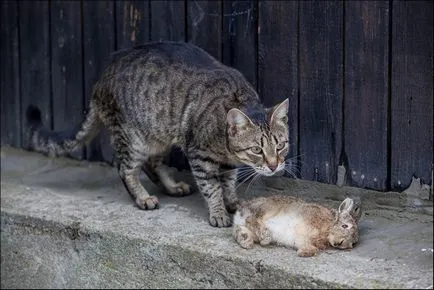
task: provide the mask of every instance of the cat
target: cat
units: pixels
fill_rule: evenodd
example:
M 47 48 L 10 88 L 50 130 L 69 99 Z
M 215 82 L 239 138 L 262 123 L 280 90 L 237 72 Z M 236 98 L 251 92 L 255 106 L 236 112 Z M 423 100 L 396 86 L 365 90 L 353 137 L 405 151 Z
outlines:
M 41 111 L 32 104 L 27 109 L 28 142 L 27 149 L 53 156 L 60 156 L 70 153 L 92 140 L 104 125 L 108 130 L 115 153 L 120 177 L 126 189 L 140 209 L 151 210 L 160 207 L 158 198 L 148 193 L 138 178 L 142 168 L 154 182 L 160 182 L 169 195 L 188 195 L 191 187 L 183 181 L 177 182 L 169 175 L 167 166 L 161 161 L 174 145 L 181 148 L 188 159 L 192 173 L 199 190 L 207 202 L 210 225 L 216 227 L 229 227 L 232 223 L 229 213 L 235 212 L 238 202 L 235 187 L 238 165 L 247 165 L 258 174 L 271 175 L 284 169 L 286 156 L 288 152 L 288 99 L 270 108 L 263 106 L 256 91 L 239 71 L 223 64 L 199 47 L 191 43 L 162 41 L 149 43 L 116 52 L 111 57 L 111 61 L 94 85 L 88 111 L 84 121 L 77 129 L 63 132 L 55 132 L 44 129 L 41 119 Z

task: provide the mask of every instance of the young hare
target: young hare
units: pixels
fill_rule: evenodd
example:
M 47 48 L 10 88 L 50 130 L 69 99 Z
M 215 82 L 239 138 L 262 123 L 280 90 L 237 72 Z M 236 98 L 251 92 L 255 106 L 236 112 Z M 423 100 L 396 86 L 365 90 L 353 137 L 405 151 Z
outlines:
M 276 195 L 268 197 L 260 197 L 241 203 L 234 217 L 233 236 L 240 246 L 246 249 L 251 248 L 255 242 L 263 246 L 273 243 L 297 249 L 298 256 L 307 257 L 315 255 L 318 251 L 331 247 L 342 249 L 352 248 L 358 241 L 358 221 L 361 215 L 361 207 L 352 198 L 346 198 L 340 205 L 337 211 L 314 203 L 309 203 L 297 198 L 289 196 Z

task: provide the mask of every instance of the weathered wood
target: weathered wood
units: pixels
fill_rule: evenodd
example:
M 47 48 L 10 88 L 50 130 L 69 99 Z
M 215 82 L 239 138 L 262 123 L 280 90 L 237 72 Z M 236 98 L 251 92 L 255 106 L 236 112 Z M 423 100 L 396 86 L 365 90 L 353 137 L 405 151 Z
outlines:
M 81 2 L 51 1 L 51 43 L 52 61 L 51 66 L 52 76 L 53 114 L 53 123 L 55 131 L 70 130 L 83 121 L 83 108 L 84 98 L 83 94 L 82 61 L 81 9 Z M 84 149 L 80 149 L 70 155 L 76 158 L 83 158 Z
M 21 102 L 22 133 L 26 134 L 27 130 L 26 121 L 26 109 L 31 104 L 36 105 L 41 111 L 42 120 L 46 128 L 52 129 L 52 117 L 50 75 L 50 64 L 49 13 L 49 1 L 19 1 L 19 19 L 20 31 L 19 35 L 20 47 L 20 80 Z
M 91 95 L 91 91 L 93 86 L 106 66 L 108 61 L 108 57 L 115 49 L 115 43 L 114 2 L 110 1 L 83 1 L 83 17 L 84 65 L 83 69 L 84 77 L 85 105 L 87 109 Z M 91 160 L 103 160 L 109 162 L 114 161 L 114 151 L 109 142 L 110 139 L 106 129 L 103 129 L 97 138 L 95 138 L 87 148 L 87 158 Z
M 199 46 L 216 58 L 220 60 L 222 59 L 222 17 L 222 1 L 192 1 L 190 2 L 186 2 L 187 6 L 187 13 L 186 18 L 188 25 L 188 41 Z
M 341 149 L 343 81 L 343 1 L 300 1 L 299 61 L 300 89 L 299 117 L 300 151 L 302 163 L 301 168 L 301 178 L 329 183 L 336 183 L 337 171 Z M 278 66 L 279 62 L 274 65 Z
M 431 164 L 434 163 L 433 156 L 433 45 L 433 1 L 393 1 L 392 16 L 392 55 L 391 90 L 392 94 L 391 103 L 391 185 L 393 189 L 400 190 L 409 186 L 413 175 L 420 178 L 424 183 L 429 184 L 431 179 Z
M 19 56 L 18 6 L 16 1 L 6 1 L 1 3 L 0 9 L 1 11 L 1 20 L 0 63 L 0 81 L 1 87 L 0 91 L 1 97 L 1 146 L 6 144 L 17 147 L 21 147 L 21 123 L 20 100 Z
M 345 1 L 345 73 L 344 148 L 348 162 L 347 166 L 348 180 L 351 185 L 363 188 L 370 188 L 380 190 L 387 189 L 388 166 L 387 161 L 388 148 L 387 144 L 388 134 L 388 81 L 389 75 L 388 70 L 389 42 L 389 3 L 385 1 Z
M 134 1 L 116 1 L 116 18 L 117 40 L 117 49 L 121 49 L 131 47 L 135 45 L 142 44 L 150 40 L 150 2 L 146 1 L 132 0 Z
M 234 67 L 241 71 L 252 85 L 257 88 L 257 33 L 258 29 L 257 20 L 257 1 L 252 0 L 250 1 L 223 1 L 223 9 L 224 13 L 223 26 L 223 37 L 225 41 L 223 56 L 224 63 Z
M 177 41 L 185 41 L 186 34 L 185 27 L 185 5 L 184 1 L 168 0 L 163 0 L 159 1 L 150 1 L 151 9 L 151 40 L 156 41 L 166 40 Z
M 259 1 L 258 22 L 258 92 L 263 101 L 266 106 L 271 107 L 289 97 L 289 112 L 288 120 L 290 132 L 290 149 L 288 155 L 288 162 L 292 163 L 286 168 L 298 176 L 299 165 L 297 159 L 298 150 L 297 146 L 298 142 L 298 95 L 297 72 L 297 33 L 298 11 L 298 2 L 294 1 Z

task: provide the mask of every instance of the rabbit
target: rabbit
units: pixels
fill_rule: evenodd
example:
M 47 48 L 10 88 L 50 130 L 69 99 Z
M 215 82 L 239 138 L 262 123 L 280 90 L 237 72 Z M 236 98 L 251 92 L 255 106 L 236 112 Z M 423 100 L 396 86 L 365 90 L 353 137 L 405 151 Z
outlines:
M 234 216 L 233 236 L 241 247 L 247 249 L 252 248 L 255 242 L 263 246 L 271 244 L 276 244 L 297 249 L 297 255 L 301 257 L 310 257 L 315 255 L 320 251 L 328 248 L 351 249 L 359 241 L 358 222 L 361 216 L 361 204 L 347 197 L 340 205 L 337 211 L 318 204 L 306 202 L 299 198 L 280 195 L 274 195 L 267 197 L 258 197 L 248 201 L 241 202 Z

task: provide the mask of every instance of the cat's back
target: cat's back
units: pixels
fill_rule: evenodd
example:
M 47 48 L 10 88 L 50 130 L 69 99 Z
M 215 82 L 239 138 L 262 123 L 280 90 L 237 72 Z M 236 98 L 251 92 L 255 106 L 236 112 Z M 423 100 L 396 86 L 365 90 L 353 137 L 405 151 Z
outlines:
M 158 42 L 151 42 L 115 52 L 111 56 L 111 63 L 121 63 L 125 66 L 139 59 L 166 66 L 170 66 L 176 64 L 180 64 L 187 68 L 207 70 L 224 69 L 228 68 L 204 50 L 197 46 L 191 43 L 184 42 L 164 41 Z

